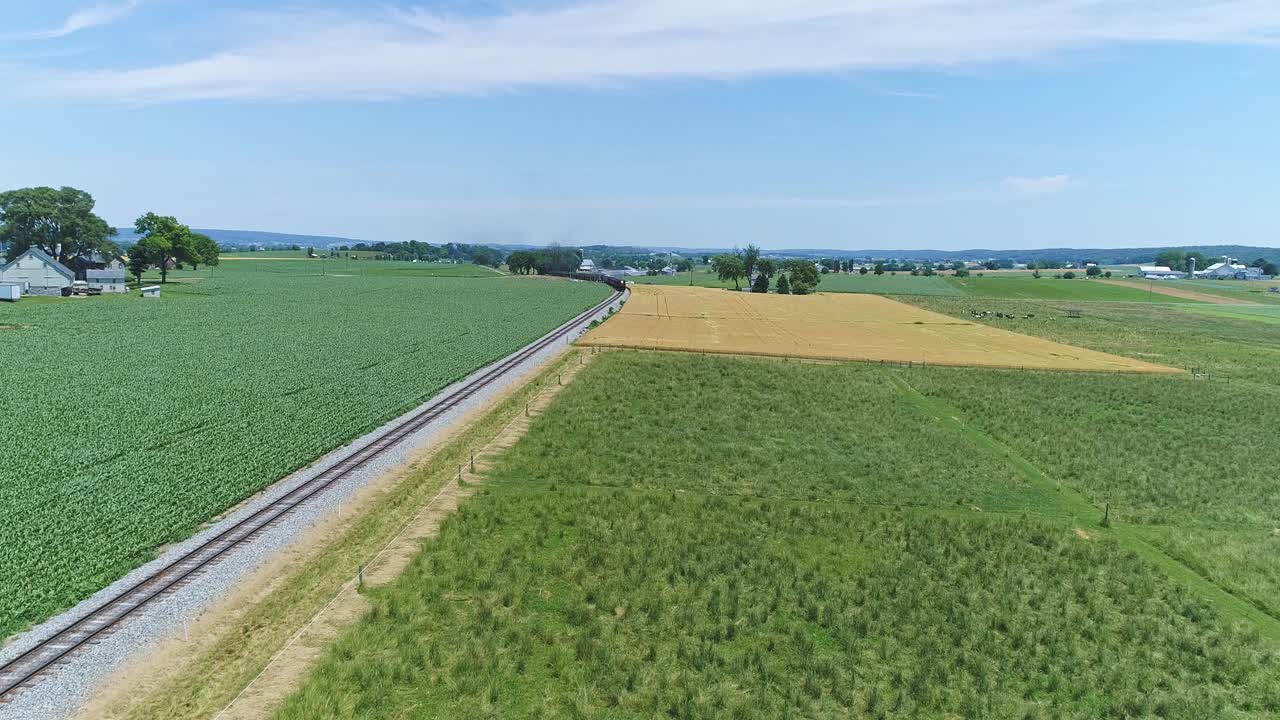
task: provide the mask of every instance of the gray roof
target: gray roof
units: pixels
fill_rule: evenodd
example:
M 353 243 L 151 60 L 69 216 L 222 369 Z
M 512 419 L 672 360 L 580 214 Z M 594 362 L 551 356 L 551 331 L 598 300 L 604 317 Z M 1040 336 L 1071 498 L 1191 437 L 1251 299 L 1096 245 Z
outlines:
M 64 276 L 69 280 L 74 281 L 75 277 L 74 272 L 61 263 L 54 259 L 38 247 L 33 246 L 13 260 L 10 264 L 15 263 L 24 257 L 31 256 L 41 260 L 50 266 L 59 274 Z M 7 265 L 0 265 L 0 268 L 7 267 Z
M 86 278 L 89 280 L 99 280 L 124 279 L 126 272 L 122 269 L 105 269 L 101 270 L 86 270 Z

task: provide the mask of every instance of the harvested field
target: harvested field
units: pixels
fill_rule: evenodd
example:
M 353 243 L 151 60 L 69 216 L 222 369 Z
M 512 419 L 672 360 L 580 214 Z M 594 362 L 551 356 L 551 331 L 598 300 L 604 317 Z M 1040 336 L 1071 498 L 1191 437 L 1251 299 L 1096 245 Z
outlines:
M 631 299 L 620 314 L 588 333 L 580 342 L 586 345 L 820 359 L 969 366 L 1121 372 L 1176 373 L 1176 369 L 1066 345 L 952 318 L 874 295 L 822 293 L 806 296 L 742 293 L 694 287 L 635 286 Z

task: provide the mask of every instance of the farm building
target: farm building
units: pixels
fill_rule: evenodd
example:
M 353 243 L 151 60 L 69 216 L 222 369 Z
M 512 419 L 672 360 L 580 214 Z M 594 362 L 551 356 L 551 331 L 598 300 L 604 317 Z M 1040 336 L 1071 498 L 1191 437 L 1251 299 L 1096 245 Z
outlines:
M 1263 273 L 1263 269 L 1259 267 L 1249 267 L 1232 258 L 1224 256 L 1222 262 L 1214 263 L 1203 270 L 1195 272 L 1195 278 L 1214 279 L 1264 280 L 1270 278 Z
M 16 284 L 23 288 L 23 293 L 29 295 L 58 295 L 75 281 L 75 275 L 73 271 L 38 248 L 32 247 L 9 263 L 0 267 L 0 282 Z
M 69 258 L 64 264 L 75 273 L 77 280 L 88 280 L 88 272 L 95 270 L 125 270 L 125 259 L 121 256 L 107 256 L 95 251 L 83 256 Z
M 21 286 L 15 283 L 0 283 L 0 301 L 16 301 L 21 298 L 22 290 Z
M 1179 271 L 1175 271 L 1166 266 L 1140 266 L 1139 271 L 1140 276 L 1147 279 L 1179 279 L 1185 277 L 1185 273 Z
M 596 267 L 594 261 L 590 259 L 583 259 L 577 271 L 585 273 L 596 273 Z
M 89 288 L 99 290 L 105 293 L 127 293 L 125 270 L 122 268 L 116 269 L 86 270 L 86 280 Z
M 1245 266 L 1234 262 L 1225 257 L 1223 262 L 1214 263 L 1203 270 L 1195 273 L 1196 278 L 1217 279 L 1232 279 L 1236 277 L 1238 273 L 1245 272 L 1249 269 Z
M 142 297 L 147 298 L 159 298 L 161 288 L 158 286 L 150 286 L 141 288 Z

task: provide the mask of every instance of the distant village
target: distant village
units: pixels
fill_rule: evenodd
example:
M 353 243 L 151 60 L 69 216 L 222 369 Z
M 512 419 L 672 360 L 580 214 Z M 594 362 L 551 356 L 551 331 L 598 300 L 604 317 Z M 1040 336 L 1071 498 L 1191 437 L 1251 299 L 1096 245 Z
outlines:
M 1195 270 L 1193 260 L 1187 271 L 1175 270 L 1165 265 L 1144 265 L 1139 267 L 1139 275 L 1145 279 L 1156 280 L 1177 280 L 1190 278 L 1198 279 L 1239 280 L 1270 280 L 1274 277 L 1266 272 L 1269 268 L 1261 266 L 1249 266 L 1242 264 L 1236 259 L 1224 256 L 1221 261 L 1211 264 L 1202 270 Z

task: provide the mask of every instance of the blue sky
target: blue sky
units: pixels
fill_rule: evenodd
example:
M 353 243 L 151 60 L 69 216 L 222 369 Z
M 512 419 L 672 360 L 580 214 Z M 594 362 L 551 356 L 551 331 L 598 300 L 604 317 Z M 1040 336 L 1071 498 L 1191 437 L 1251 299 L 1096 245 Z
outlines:
M 0 188 L 70 184 L 94 193 L 102 216 L 121 226 L 147 210 L 176 215 L 193 226 L 341 235 L 371 239 L 533 243 L 866 248 L 1099 247 L 1216 244 L 1280 245 L 1280 5 L 1271 0 L 609 0 L 446 1 L 423 4 L 310 2 L 279 4 L 177 0 L 0 2 Z

